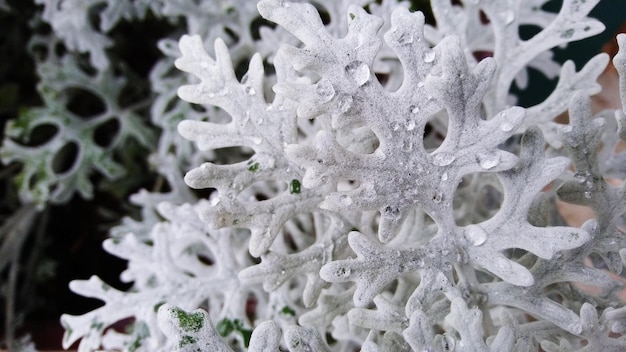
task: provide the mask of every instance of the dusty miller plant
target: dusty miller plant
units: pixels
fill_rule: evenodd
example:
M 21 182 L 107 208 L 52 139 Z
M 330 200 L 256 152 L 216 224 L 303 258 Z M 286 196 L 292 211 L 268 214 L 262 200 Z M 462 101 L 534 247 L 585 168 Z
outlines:
M 609 61 L 604 53 L 576 71 L 571 61 L 559 66 L 552 58 L 550 49 L 599 33 L 604 25 L 586 16 L 599 0 L 565 0 L 558 14 L 542 10 L 545 1 L 496 0 L 432 1 L 436 26 L 426 25 L 422 13 L 409 11 L 407 4 L 388 1 L 348 5 L 349 1 L 321 1 L 316 5 L 276 0 L 262 0 L 257 6 L 261 16 L 279 27 L 261 27 L 258 40 L 236 31 L 237 40 L 231 43 L 233 28 L 249 26 L 255 16 L 247 1 L 233 1 L 217 26 L 192 21 L 192 11 L 176 1 L 153 5 L 157 15 L 188 13 L 189 30 L 202 35 L 182 36 L 178 49 L 165 39 L 160 46 L 167 57 L 152 70 L 153 89 L 159 94 L 151 107 L 153 121 L 164 129 L 154 160 L 173 190 L 168 194 L 139 193 L 132 199 L 145 207 L 144 222 L 125 221 L 104 244 L 106 250 L 130 262 L 121 279 L 134 283 L 128 292 L 117 291 L 96 277 L 70 285 L 75 292 L 104 301 L 103 306 L 81 316 L 63 315 L 66 348 L 79 339 L 81 352 L 99 348 L 153 351 L 161 350 L 342 351 L 537 351 L 620 351 L 625 348 L 626 312 L 616 294 L 622 286 L 609 273 L 620 274 L 624 260 L 625 154 L 616 147 L 626 139 L 624 109 L 591 115 L 589 96 L 600 91 L 596 79 Z M 559 80 L 555 90 L 540 104 L 522 108 L 510 92 L 511 84 L 526 87 L 529 67 Z M 591 207 L 596 217 L 578 228 L 566 225 L 556 214 L 556 200 Z M 106 71 L 105 38 L 94 32 L 92 41 L 76 40 L 76 49 L 90 53 L 94 66 Z M 213 188 L 210 199 L 197 201 L 180 182 L 179 169 L 197 165 L 183 179 L 191 188 Z M 613 61 L 621 76 L 621 101 L 626 102 L 626 54 L 622 50 Z M 523 41 L 517 32 L 524 24 L 540 27 L 539 33 Z M 133 120 L 110 101 L 107 109 L 123 124 Z M 104 74 L 79 84 L 117 86 Z M 202 152 L 196 151 L 166 128 L 182 120 L 177 130 Z M 108 327 L 128 317 L 135 321 L 124 333 Z M 142 2 L 106 8 L 121 17 L 123 6 L 146 10 Z M 179 85 L 178 97 L 203 107 L 204 114 L 173 98 L 173 92 Z M 112 178 L 110 163 L 87 164 Z M 233 62 L 247 62 L 247 72 L 239 79 Z M 75 25 L 59 19 L 57 32 L 71 36 L 62 25 Z M 172 63 L 192 78 L 169 73 Z M 557 123 L 556 118 L 568 110 L 569 123 Z M 51 194 L 61 199 L 67 195 L 60 186 Z M 124 125 L 127 136 L 143 134 Z M 76 182 L 76 191 L 87 194 L 89 189 Z M 626 46 L 626 37 L 619 36 L 620 47 Z M 320 10 L 331 18 L 325 25 Z

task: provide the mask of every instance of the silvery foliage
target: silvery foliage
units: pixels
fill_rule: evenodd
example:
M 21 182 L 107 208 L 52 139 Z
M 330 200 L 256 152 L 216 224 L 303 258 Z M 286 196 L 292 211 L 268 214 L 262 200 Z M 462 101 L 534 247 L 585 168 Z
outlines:
M 126 173 L 124 167 L 112 158 L 112 153 L 126 145 L 130 138 L 149 148 L 154 142 L 154 134 L 145 124 L 138 111 L 142 103 L 123 107 L 119 101 L 128 78 L 116 74 L 111 68 L 90 73 L 79 65 L 77 56 L 71 55 L 58 56 L 55 52 L 55 47 L 60 41 L 52 34 L 47 37 L 36 36 L 30 43 L 31 50 L 43 52 L 42 56 L 36 56 L 37 70 L 40 80 L 37 87 L 43 102 L 43 106 L 22 110 L 17 119 L 8 122 L 5 129 L 5 138 L 0 149 L 0 158 L 3 163 L 19 162 L 23 166 L 16 180 L 21 201 L 25 203 L 34 203 L 42 207 L 49 203 L 57 204 L 65 203 L 76 193 L 87 199 L 92 197 L 94 186 L 88 177 L 95 171 L 110 179 L 117 179 Z M 87 95 L 102 105 L 101 111 L 71 111 L 70 106 L 75 99 L 84 99 Z M 41 141 L 31 141 L 37 134 L 39 128 L 46 128 L 54 132 Z M 113 126 L 117 129 L 114 134 L 101 140 L 96 136 L 102 131 Z
M 624 213 L 626 188 L 606 182 L 624 179 L 624 153 L 616 150 L 619 140 L 626 140 L 626 109 L 591 115 L 589 96 L 600 91 L 596 81 L 609 59 L 599 54 L 578 71 L 570 61 L 561 66 L 551 59 L 550 49 L 601 32 L 602 24 L 586 16 L 598 1 L 565 0 L 559 14 L 541 10 L 546 1 L 466 0 L 460 6 L 444 0 L 431 3 L 438 27 L 425 25 L 423 15 L 389 1 L 369 5 L 370 13 L 345 1 L 321 5 L 332 19 L 325 27 L 316 8 L 308 4 L 263 0 L 257 6 L 262 17 L 279 25 L 248 47 L 216 38 L 212 47 L 199 35 L 181 37 L 176 67 L 195 77 L 177 91 L 181 99 L 205 107 L 210 121 L 183 114 L 192 110 L 179 102 L 184 118 L 178 131 L 205 153 L 236 146 L 241 152 L 240 159 L 204 163 L 187 173 L 184 181 L 193 188 L 215 188 L 210 200 L 181 205 L 162 202 L 155 209 L 165 221 L 149 220 L 143 235 L 128 234 L 105 241 L 105 250 L 130 261 L 122 278 L 135 284 L 129 292 L 118 291 L 96 278 L 71 283 L 75 292 L 104 301 L 104 306 L 81 316 L 64 315 L 65 347 L 82 337 L 79 351 L 102 347 L 136 351 L 250 350 L 255 351 L 350 351 L 360 347 L 364 351 L 535 351 L 619 351 L 625 348 L 626 314 L 616 295 L 620 286 L 607 272 L 620 273 L 625 256 Z M 525 87 L 529 67 L 559 79 L 556 89 L 542 103 L 526 108 L 517 107 L 509 89 L 512 84 Z M 579 228 L 569 227 L 553 217 L 556 199 L 589 207 L 597 216 Z M 620 73 L 622 102 L 626 102 L 626 54 L 623 49 L 614 61 Z M 251 49 L 260 52 L 250 57 L 247 74 L 238 80 L 234 67 Z M 128 316 L 136 319 L 131 331 L 121 332 L 106 328 Z M 519 39 L 519 26 L 531 24 L 543 29 L 530 40 Z M 554 118 L 569 110 L 569 124 L 556 123 Z M 272 63 L 276 74 L 265 77 L 264 63 Z M 173 57 L 177 49 L 164 40 L 162 47 Z M 476 60 L 475 52 L 492 52 L 494 57 Z M 584 286 L 599 287 L 601 293 L 592 295 Z M 215 38 L 220 30 L 210 29 L 205 36 Z M 172 100 L 170 85 L 161 92 Z M 185 163 L 199 159 L 190 151 Z M 626 36 L 618 37 L 621 48 L 626 47 Z M 520 145 L 510 148 L 521 135 Z

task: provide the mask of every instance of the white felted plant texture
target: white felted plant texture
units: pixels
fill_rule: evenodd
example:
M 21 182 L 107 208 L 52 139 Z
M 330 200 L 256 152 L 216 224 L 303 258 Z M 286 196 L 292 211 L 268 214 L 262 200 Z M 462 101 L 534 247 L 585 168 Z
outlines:
M 601 89 L 596 80 L 609 61 L 602 53 L 577 70 L 571 61 L 561 65 L 552 59 L 551 49 L 600 33 L 605 26 L 587 15 L 600 0 L 564 0 L 558 14 L 541 9 L 547 0 L 433 0 L 431 4 L 437 25 L 427 25 L 421 12 L 411 12 L 405 2 L 321 1 L 314 6 L 303 2 L 264 0 L 256 5 L 261 16 L 278 27 L 262 26 L 257 41 L 242 34 L 236 44 L 218 38 L 223 29 L 202 30 L 211 41 L 198 35 L 184 35 L 168 55 L 179 54 L 174 65 L 191 77 L 178 80 L 178 97 L 207 110 L 205 120 L 181 105 L 179 133 L 199 149 L 183 155 L 184 144 L 168 134 L 164 145 L 179 145 L 177 157 L 197 165 L 184 176 L 187 186 L 212 190 L 209 200 L 196 201 L 176 184 L 178 163 L 162 144 L 159 154 L 173 189 L 171 198 L 161 197 L 152 217 L 143 225 L 126 223 L 105 245 L 106 250 L 130 262 L 122 278 L 135 284 L 129 292 L 118 291 L 95 278 L 71 284 L 76 293 L 104 300 L 104 306 L 82 316 L 63 315 L 65 347 L 82 338 L 79 351 L 102 347 L 131 351 L 477 351 L 626 351 L 626 310 L 618 296 L 626 246 L 624 211 L 626 206 L 625 155 L 618 147 L 626 139 L 624 109 L 591 114 L 590 97 Z M 518 107 L 511 86 L 527 87 L 529 68 L 559 79 L 555 89 L 544 101 L 534 106 Z M 569 226 L 558 214 L 557 203 L 587 206 L 596 216 L 579 227 Z M 613 62 L 621 75 L 621 100 L 626 101 L 626 36 L 619 36 L 621 51 Z M 160 94 L 171 97 L 174 88 L 164 84 L 165 61 L 152 72 Z M 124 333 L 106 328 L 127 317 L 134 318 L 133 329 Z M 541 30 L 530 38 L 521 40 L 518 29 L 530 24 Z M 240 1 L 241 26 L 250 26 L 248 1 Z M 244 75 L 238 78 L 235 66 L 253 51 Z M 148 209 L 154 202 L 144 193 L 134 199 Z M 232 148 L 233 154 L 217 160 L 222 148 Z M 214 157 L 201 164 L 199 155 Z M 569 122 L 556 122 L 566 112 Z M 84 47 L 99 57 L 100 51 Z

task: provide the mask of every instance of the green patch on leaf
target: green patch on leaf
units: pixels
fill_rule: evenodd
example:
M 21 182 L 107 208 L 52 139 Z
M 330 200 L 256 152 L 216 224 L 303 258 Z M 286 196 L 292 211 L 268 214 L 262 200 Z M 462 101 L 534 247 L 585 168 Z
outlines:
M 289 187 L 289 192 L 292 194 L 300 194 L 301 192 L 301 184 L 299 180 L 295 179 L 294 179 L 290 182 Z
M 251 172 L 257 172 L 259 170 L 260 166 L 261 165 L 257 162 L 253 162 L 252 160 L 247 163 L 248 167 L 248 170 Z
M 183 336 L 182 336 L 179 342 L 179 348 L 182 348 L 186 346 L 197 342 L 197 339 L 191 336 L 185 335 Z
M 295 310 L 288 306 L 284 306 L 281 311 L 282 314 L 286 315 L 295 316 L 296 314 Z
M 242 336 L 245 348 L 249 346 L 250 341 L 253 330 L 248 329 L 244 328 L 242 320 L 236 319 L 231 321 L 230 319 L 224 318 L 218 322 L 216 326 L 216 330 L 220 336 L 225 337 L 236 331 Z
M 226 318 L 224 318 L 218 322 L 216 326 L 216 330 L 220 336 L 224 337 L 230 334 L 235 328 L 235 326 L 232 321 Z
M 174 312 L 178 320 L 180 329 L 185 332 L 198 332 L 203 327 L 204 323 L 203 314 L 199 312 L 195 313 L 187 313 L 180 309 L 175 309 Z

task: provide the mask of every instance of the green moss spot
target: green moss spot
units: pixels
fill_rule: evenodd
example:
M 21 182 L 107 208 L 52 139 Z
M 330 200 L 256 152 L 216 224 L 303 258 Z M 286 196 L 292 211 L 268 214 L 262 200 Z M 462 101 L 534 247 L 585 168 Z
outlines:
M 259 170 L 260 166 L 261 165 L 257 162 L 250 161 L 246 164 L 248 165 L 248 170 L 251 172 L 257 172 Z
M 179 348 L 182 348 L 186 346 L 197 342 L 197 339 L 191 336 L 185 335 L 183 336 L 182 336 L 179 342 Z
M 236 331 L 238 331 L 241 335 L 244 341 L 244 347 L 248 348 L 252 333 L 252 330 L 246 329 L 244 328 L 243 323 L 243 322 L 236 318 L 233 322 L 234 327 Z
M 281 311 L 281 313 L 286 315 L 295 316 L 296 312 L 290 307 L 288 306 L 284 306 Z
M 203 327 L 204 323 L 203 314 L 199 312 L 195 313 L 187 313 L 180 309 L 175 309 L 174 312 L 178 320 L 180 329 L 185 332 L 198 332 Z
M 244 345 L 247 348 L 249 344 L 251 337 L 253 331 L 249 329 L 244 328 L 242 320 L 236 319 L 231 321 L 230 319 L 224 318 L 218 322 L 216 326 L 216 330 L 220 336 L 225 337 L 232 333 L 234 331 L 240 333 L 243 339 Z
M 349 13 L 350 19 L 353 20 L 355 19 L 355 14 L 353 13 Z
M 301 192 L 301 184 L 299 180 L 295 179 L 294 179 L 290 182 L 289 187 L 289 192 L 292 194 L 300 194 Z
M 239 331 L 244 341 L 244 347 L 248 348 L 250 343 L 251 337 L 253 330 L 243 329 Z
M 233 331 L 235 330 L 235 326 L 232 321 L 226 318 L 224 318 L 218 322 L 216 326 L 216 330 L 220 336 L 224 337 L 228 335 Z

